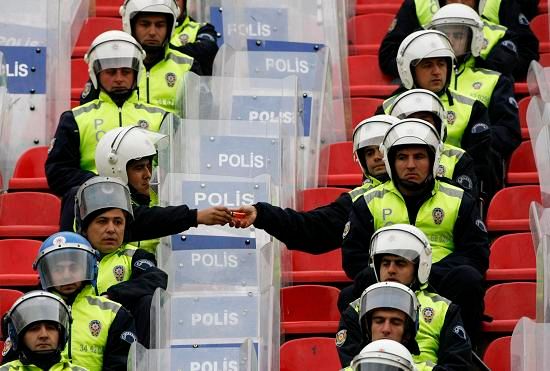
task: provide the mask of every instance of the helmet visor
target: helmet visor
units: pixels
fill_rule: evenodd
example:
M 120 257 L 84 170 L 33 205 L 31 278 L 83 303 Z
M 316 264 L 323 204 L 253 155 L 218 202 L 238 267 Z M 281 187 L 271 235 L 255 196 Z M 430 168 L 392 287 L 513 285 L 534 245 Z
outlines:
M 32 296 L 25 299 L 15 306 L 11 312 L 10 317 L 13 325 L 17 333 L 18 334 L 29 325 L 38 321 L 49 321 L 58 323 L 65 329 L 67 329 L 69 325 L 69 314 L 65 306 L 57 300 L 51 297 L 43 295 L 45 296 Z
M 446 34 L 450 41 L 454 52 L 457 57 L 459 57 L 465 54 L 470 51 L 471 35 L 471 31 L 470 27 L 466 25 L 454 24 L 443 24 L 441 25 L 435 25 L 433 28 Z
M 141 62 L 143 58 L 142 52 L 133 43 L 122 40 L 116 40 L 100 44 L 93 48 L 88 57 L 94 72 L 96 74 L 106 69 L 113 68 L 130 68 L 136 71 L 139 71 Z
M 63 247 L 65 248 L 53 248 L 49 251 L 45 250 L 43 255 L 39 258 L 37 265 L 37 269 L 39 273 L 41 284 L 44 290 L 59 286 L 86 281 L 92 281 L 95 277 L 95 270 L 96 258 L 92 252 L 80 248 Z
M 133 218 L 133 214 L 130 195 L 127 187 L 120 183 L 109 181 L 103 181 L 90 184 L 81 189 L 78 195 L 78 203 L 80 220 L 84 221 L 90 214 L 96 211 L 104 209 L 116 208 L 124 210 Z
M 409 370 L 409 368 L 402 367 L 393 365 L 384 364 L 377 361 L 371 360 L 365 359 L 367 360 L 361 360 L 360 363 L 355 366 L 354 371 L 402 371 Z
M 400 288 L 389 286 L 381 286 L 368 291 L 361 299 L 361 307 L 360 319 L 367 313 L 375 309 L 382 308 L 388 308 L 400 310 L 409 316 L 414 321 L 416 321 L 416 313 L 417 309 L 414 300 L 409 293 Z
M 391 125 L 387 123 L 378 122 L 369 122 L 358 127 L 354 133 L 353 138 L 353 146 L 354 152 L 360 149 L 370 146 L 378 146 L 381 144 L 385 134 Z

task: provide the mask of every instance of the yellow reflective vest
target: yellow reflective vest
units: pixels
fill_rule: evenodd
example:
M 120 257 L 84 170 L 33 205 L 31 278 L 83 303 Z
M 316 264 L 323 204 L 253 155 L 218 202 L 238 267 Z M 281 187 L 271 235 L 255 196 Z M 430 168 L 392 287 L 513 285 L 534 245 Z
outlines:
M 43 369 L 33 365 L 24 365 L 20 360 L 16 360 L 0 366 L 0 371 L 42 371 Z M 78 366 L 71 364 L 67 359 L 61 359 L 61 361 L 50 368 L 49 367 L 49 371 L 88 371 L 88 369 Z
M 132 271 L 132 259 L 137 249 L 133 246 L 129 245 L 124 245 L 113 252 L 102 257 L 99 263 L 99 269 L 97 281 L 97 289 L 100 294 L 106 292 L 110 287 L 122 282 L 128 281 L 130 279 Z
M 203 25 L 203 24 L 191 20 L 189 16 L 187 16 L 182 24 L 176 27 L 172 37 L 169 43 L 176 47 L 195 42 L 199 30 Z

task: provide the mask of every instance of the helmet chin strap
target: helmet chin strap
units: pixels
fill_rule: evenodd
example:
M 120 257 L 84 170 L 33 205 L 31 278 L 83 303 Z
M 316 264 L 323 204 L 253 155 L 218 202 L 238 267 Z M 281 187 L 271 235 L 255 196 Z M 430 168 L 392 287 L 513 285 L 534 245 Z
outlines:
M 407 192 L 409 196 L 415 196 L 423 194 L 427 190 L 433 188 L 433 177 L 430 173 L 423 183 L 416 183 L 401 179 L 397 178 L 396 181 L 398 188 L 402 188 Z

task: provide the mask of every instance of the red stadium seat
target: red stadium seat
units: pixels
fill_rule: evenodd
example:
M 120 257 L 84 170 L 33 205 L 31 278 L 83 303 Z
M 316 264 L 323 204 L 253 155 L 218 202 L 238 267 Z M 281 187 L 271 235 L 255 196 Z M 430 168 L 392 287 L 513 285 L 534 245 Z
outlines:
M 374 115 L 378 107 L 382 105 L 384 99 L 376 98 L 351 98 L 352 122 L 352 128 L 354 129 L 361 121 Z
M 38 283 L 38 276 L 37 272 L 33 270 L 32 265 L 37 255 L 39 249 L 41 245 L 41 241 L 37 240 L 19 239 L 6 239 L 0 241 L 0 286 L 14 287 L 23 286 L 36 286 Z
M 335 339 L 327 337 L 311 337 L 307 338 L 301 338 L 288 341 L 282 344 L 280 351 L 280 371 L 324 370 L 339 370 L 341 366 L 335 344 Z
M 535 252 L 532 240 L 531 233 L 515 233 L 513 234 L 508 234 L 498 237 L 491 245 L 489 263 L 489 268 L 486 273 L 486 280 L 497 281 L 534 281 L 536 278 L 536 263 Z
M 89 77 L 88 72 L 88 67 L 83 59 L 71 59 L 71 99 L 78 101 L 86 83 Z
M 348 38 L 350 44 L 349 49 L 349 55 L 361 55 L 365 54 L 374 55 L 378 55 L 378 50 L 381 43 L 388 30 L 388 29 L 394 18 L 394 14 L 372 13 L 352 17 L 349 19 L 347 24 Z
M 1 319 L 4 315 L 11 307 L 16 300 L 23 295 L 22 291 L 10 289 L 0 288 L 0 317 Z M 2 326 L 0 326 L 0 335 L 1 331 Z
M 72 56 L 74 58 L 79 58 L 84 56 L 95 37 L 104 32 L 110 30 L 122 30 L 122 22 L 120 18 L 100 17 L 89 17 L 83 25 L 73 51 Z
M 546 53 L 550 52 L 549 24 L 548 21 L 548 13 L 543 13 L 545 14 L 540 14 L 536 16 L 531 20 L 530 25 L 531 29 L 539 41 L 539 53 Z
M 25 190 L 48 191 L 49 189 L 45 174 L 45 162 L 47 157 L 48 147 L 46 146 L 39 146 L 30 148 L 23 153 L 21 155 L 16 163 L 13 176 L 9 181 L 8 189 L 11 191 L 18 190 L 16 191 Z
M 550 53 L 542 53 L 541 55 L 540 53 L 539 63 L 544 67 L 550 67 Z
M 95 5 L 96 3 L 96 17 L 120 17 L 119 8 L 123 4 L 124 0 L 96 0 Z
M 507 184 L 515 185 L 516 184 L 539 184 L 539 179 L 534 156 L 532 150 L 531 141 L 523 141 L 520 145 L 512 154 L 509 161 L 506 179 Z
M 322 206 L 329 204 L 336 200 L 342 193 L 346 193 L 351 190 L 346 188 L 330 187 L 324 187 L 322 188 L 312 188 L 301 191 L 299 205 L 302 205 L 298 208 L 301 210 L 308 211 L 316 208 Z
M 529 230 L 529 206 L 532 200 L 540 202 L 541 198 L 540 189 L 539 185 L 521 185 L 502 189 L 496 193 L 489 205 L 486 220 L 487 228 L 489 232 L 523 232 Z
M 398 11 L 403 1 L 404 0 L 387 0 L 383 1 L 379 0 L 356 0 L 356 15 L 374 13 L 381 13 L 396 14 Z
M 338 296 L 340 291 L 338 288 L 332 286 L 314 285 L 300 285 L 281 288 L 281 322 L 283 334 L 323 334 L 336 333 L 339 323 L 340 315 L 337 305 Z
M 532 97 L 528 96 L 521 99 L 520 100 L 518 104 L 519 106 L 519 114 L 520 124 L 522 139 L 529 139 L 529 133 L 527 123 L 527 109 L 531 98 Z
M 350 95 L 353 97 L 387 97 L 399 86 L 392 83 L 392 77 L 387 75 L 383 74 L 378 65 L 378 57 L 375 55 L 359 55 L 348 57 L 348 61 L 350 88 Z
M 485 304 L 485 314 L 493 318 L 492 322 L 482 322 L 482 331 L 489 332 L 511 333 L 519 319 L 525 316 L 534 319 L 536 315 L 536 282 L 509 282 L 495 285 L 490 287 L 486 292 L 484 300 Z
M 292 271 L 289 278 L 294 284 L 299 283 L 325 283 L 348 282 L 352 281 L 346 275 L 342 268 L 342 263 L 341 248 L 322 254 L 316 255 L 294 250 L 290 251 L 292 262 Z
M 353 143 L 350 141 L 334 143 L 329 145 L 329 157 L 328 166 L 327 185 L 332 187 L 345 186 L 349 186 L 356 187 L 361 185 L 363 176 L 359 164 L 354 161 L 353 154 Z
M 58 197 L 52 194 L 37 192 L 17 192 L 0 194 L 0 238 L 45 238 L 58 231 L 59 227 L 60 207 L 61 203 Z
M 511 336 L 504 336 L 506 337 L 501 337 L 494 340 L 489 344 L 484 354 L 483 359 L 484 363 L 492 370 L 499 371 L 511 371 Z

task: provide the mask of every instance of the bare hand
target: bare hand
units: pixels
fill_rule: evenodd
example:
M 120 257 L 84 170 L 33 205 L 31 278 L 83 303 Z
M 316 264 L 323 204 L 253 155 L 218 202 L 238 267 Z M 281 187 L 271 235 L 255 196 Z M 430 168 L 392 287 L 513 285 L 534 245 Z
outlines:
M 197 224 L 212 225 L 224 225 L 232 221 L 232 216 L 231 211 L 226 207 L 220 206 L 213 207 L 197 211 Z
M 255 207 L 251 205 L 244 205 L 240 207 L 235 209 L 229 209 L 234 214 L 230 225 L 238 228 L 247 228 L 254 223 L 257 216 L 257 211 Z

